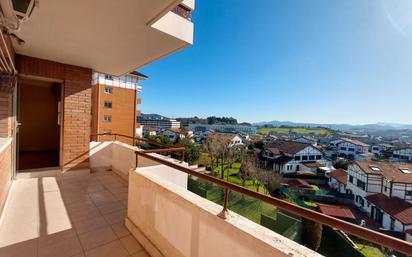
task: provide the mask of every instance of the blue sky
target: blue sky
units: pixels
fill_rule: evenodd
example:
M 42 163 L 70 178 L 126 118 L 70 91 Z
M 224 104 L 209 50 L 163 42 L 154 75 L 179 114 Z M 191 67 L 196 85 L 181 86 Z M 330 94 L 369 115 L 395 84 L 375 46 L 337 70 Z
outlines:
M 412 0 L 309 0 L 261 0 L 257 1 L 243 0 L 197 0 L 194 16 L 195 28 L 195 42 L 193 46 L 140 69 L 151 78 L 143 83 L 142 102 L 141 109 L 143 113 L 158 113 L 169 117 L 208 116 L 232 116 L 241 121 L 252 122 L 274 120 L 287 120 L 300 122 L 343 123 L 361 124 L 379 122 L 412 123 Z

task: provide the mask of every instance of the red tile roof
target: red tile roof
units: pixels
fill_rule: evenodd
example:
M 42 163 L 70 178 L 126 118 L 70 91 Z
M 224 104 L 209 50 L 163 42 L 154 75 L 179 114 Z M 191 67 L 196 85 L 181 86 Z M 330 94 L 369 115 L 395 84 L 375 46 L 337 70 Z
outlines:
M 341 138 L 341 140 L 346 142 L 349 143 L 360 146 L 364 147 L 368 147 L 371 146 L 358 140 L 346 138 Z
M 318 204 L 319 208 L 319 211 L 322 213 L 333 217 L 347 219 L 355 220 L 356 219 L 354 215 L 350 209 L 346 207 L 337 205 Z
M 390 198 L 382 193 L 377 193 L 379 194 L 375 194 L 367 196 L 366 199 L 373 204 L 378 208 L 387 213 L 402 223 L 406 225 L 412 225 L 412 205 L 406 201 L 397 197 Z
M 347 172 L 345 170 L 341 169 L 337 169 L 337 170 L 332 171 L 327 174 L 329 176 L 335 179 L 339 182 L 345 185 L 347 184 Z
M 312 189 L 312 187 L 309 183 L 304 180 L 300 179 L 292 179 L 285 182 L 291 187 L 298 187 Z
M 322 163 L 321 165 L 319 162 L 306 162 L 308 163 L 303 163 L 301 164 L 309 168 L 317 168 L 322 167 Z
M 289 141 L 279 140 L 265 146 L 265 149 L 272 149 L 271 152 L 273 149 L 277 149 L 282 153 L 287 154 L 291 154 L 291 155 L 295 154 L 304 149 L 308 147 L 313 147 L 312 145 L 308 144 L 291 141 Z
M 410 230 L 406 230 L 405 232 L 410 235 L 412 236 L 412 229 L 408 229 Z
M 412 164 L 390 163 L 386 162 L 368 161 L 355 161 L 355 164 L 361 168 L 364 172 L 368 174 L 381 175 L 387 179 L 391 181 L 402 183 L 412 183 L 412 174 L 404 173 L 400 169 L 407 169 L 412 172 Z M 374 170 L 370 167 L 376 167 L 380 170 Z

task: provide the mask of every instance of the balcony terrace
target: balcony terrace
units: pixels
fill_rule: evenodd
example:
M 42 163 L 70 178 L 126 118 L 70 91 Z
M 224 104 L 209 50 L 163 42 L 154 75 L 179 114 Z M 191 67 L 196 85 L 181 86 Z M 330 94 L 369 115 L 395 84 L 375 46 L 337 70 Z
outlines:
M 62 173 L 52 171 L 40 173 L 21 173 L 13 183 L 0 221 L 0 256 L 164 256 L 320 256 L 319 254 L 281 235 L 259 225 L 227 209 L 228 191 L 238 192 L 261 200 L 297 215 L 341 230 L 372 242 L 377 243 L 406 254 L 411 252 L 412 245 L 404 241 L 389 237 L 361 227 L 258 193 L 195 171 L 184 162 L 160 154 L 167 153 L 182 153 L 184 148 L 168 148 L 164 145 L 145 141 L 146 144 L 154 144 L 164 148 L 152 150 L 143 150 L 128 144 L 134 140 L 143 141 L 142 139 L 133 139 L 119 135 L 101 135 L 90 142 L 90 170 Z M 225 199 L 223 207 L 199 196 L 187 190 L 188 174 L 221 185 L 225 190 Z

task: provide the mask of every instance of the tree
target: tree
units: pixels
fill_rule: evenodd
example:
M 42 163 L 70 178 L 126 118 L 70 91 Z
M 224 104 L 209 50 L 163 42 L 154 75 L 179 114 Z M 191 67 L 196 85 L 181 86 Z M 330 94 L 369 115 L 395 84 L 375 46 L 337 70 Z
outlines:
M 203 142 L 202 146 L 204 151 L 206 151 L 209 155 L 211 164 L 212 172 L 214 175 L 214 167 L 217 162 L 218 164 L 219 152 L 219 142 L 217 138 L 212 136 L 207 139 L 208 140 L 203 141 Z
M 252 174 L 255 174 L 256 169 L 255 160 L 253 156 L 243 153 L 241 157 L 241 164 L 238 175 L 240 179 L 242 182 L 242 186 L 245 186 L 245 182 L 250 179 Z

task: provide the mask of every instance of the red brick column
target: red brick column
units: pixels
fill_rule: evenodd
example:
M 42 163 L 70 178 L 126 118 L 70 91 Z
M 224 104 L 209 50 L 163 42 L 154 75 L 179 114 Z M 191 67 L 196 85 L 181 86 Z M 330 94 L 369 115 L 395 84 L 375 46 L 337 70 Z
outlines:
M 39 77 L 59 80 L 63 81 L 62 87 L 63 91 L 63 103 L 62 124 L 63 128 L 62 139 L 62 152 L 63 168 L 67 169 L 88 168 L 88 155 L 90 138 L 91 116 L 91 87 L 92 71 L 91 69 L 74 66 L 36 58 L 20 55 L 16 55 L 16 68 L 20 74 L 35 76 Z

